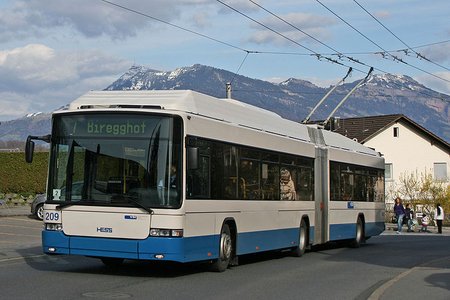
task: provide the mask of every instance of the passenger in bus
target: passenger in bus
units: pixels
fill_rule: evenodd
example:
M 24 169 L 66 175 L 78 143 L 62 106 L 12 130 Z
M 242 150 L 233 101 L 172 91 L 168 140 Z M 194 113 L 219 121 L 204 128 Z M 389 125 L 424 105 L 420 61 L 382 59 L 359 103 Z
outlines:
M 177 170 L 175 165 L 172 165 L 170 171 L 170 188 L 176 188 L 177 186 Z
M 375 185 L 375 193 L 376 191 L 375 197 L 375 201 L 378 202 L 382 202 L 384 201 L 383 196 L 384 198 L 384 179 L 382 176 L 378 176 Z
M 280 174 L 280 199 L 283 200 L 292 200 L 290 201 L 296 200 L 296 193 L 295 186 L 290 173 L 289 170 L 282 168 Z

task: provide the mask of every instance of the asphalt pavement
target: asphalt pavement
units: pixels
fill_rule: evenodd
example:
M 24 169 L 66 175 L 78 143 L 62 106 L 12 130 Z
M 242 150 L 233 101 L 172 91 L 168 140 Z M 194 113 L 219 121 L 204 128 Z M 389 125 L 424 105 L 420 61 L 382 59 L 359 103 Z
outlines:
M 31 215 L 31 208 L 29 204 L 21 205 L 11 205 L 4 204 L 0 205 L 0 217 L 19 216 L 24 216 Z
M 423 295 L 424 291 L 430 288 L 428 282 L 430 278 L 438 278 L 442 283 L 442 289 L 444 292 L 442 299 L 449 299 L 450 297 L 450 282 L 449 278 L 450 260 L 450 256 L 446 256 L 426 263 L 405 271 L 383 284 L 374 291 L 368 299 L 392 299 L 398 297 L 398 286 L 405 285 L 408 291 L 409 299 L 417 299 L 410 295 Z M 0 217 L 26 216 L 31 215 L 30 205 L 20 205 L 14 206 L 0 205 Z M 428 226 L 429 232 L 418 232 L 418 229 L 414 232 L 406 232 L 406 225 L 401 235 L 421 236 L 426 235 L 442 236 L 443 239 L 450 239 L 450 227 L 444 227 L 442 235 L 437 233 L 437 228 L 433 226 Z M 386 231 L 381 234 L 385 235 L 398 235 L 394 224 L 386 223 Z M 439 296 L 435 299 L 441 299 Z

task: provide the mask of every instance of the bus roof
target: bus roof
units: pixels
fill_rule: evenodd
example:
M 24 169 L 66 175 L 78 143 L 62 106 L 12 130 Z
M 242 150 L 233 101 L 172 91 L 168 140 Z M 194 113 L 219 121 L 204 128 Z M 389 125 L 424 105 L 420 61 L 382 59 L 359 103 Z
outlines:
M 320 132 L 320 145 L 327 146 L 378 156 L 377 152 L 339 134 L 323 130 L 314 125 L 305 125 L 285 119 L 273 112 L 233 99 L 221 99 L 190 90 L 158 90 L 128 91 L 91 91 L 75 100 L 69 106 L 69 111 L 88 109 L 105 109 L 109 110 L 128 109 L 154 109 L 178 111 L 206 117 L 248 128 L 259 130 L 317 144 L 317 139 L 311 136 L 311 131 Z

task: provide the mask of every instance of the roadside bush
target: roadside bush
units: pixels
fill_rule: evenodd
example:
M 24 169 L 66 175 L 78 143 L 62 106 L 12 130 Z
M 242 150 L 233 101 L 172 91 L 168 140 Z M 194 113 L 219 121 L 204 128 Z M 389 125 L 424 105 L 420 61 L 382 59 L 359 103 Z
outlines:
M 48 161 L 49 152 L 35 152 L 33 162 L 32 164 L 25 163 L 24 153 L 22 152 L 4 153 L 3 151 L 0 155 L 0 193 L 16 193 L 25 196 L 32 195 L 38 193 L 44 193 L 46 188 Z

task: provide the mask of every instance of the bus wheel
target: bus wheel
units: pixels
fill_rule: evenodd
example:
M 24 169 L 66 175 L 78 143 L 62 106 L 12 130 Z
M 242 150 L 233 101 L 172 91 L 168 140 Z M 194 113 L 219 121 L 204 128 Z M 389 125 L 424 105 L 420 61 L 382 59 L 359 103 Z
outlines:
M 350 246 L 353 248 L 359 248 L 364 241 L 364 238 L 363 223 L 361 219 L 362 218 L 358 218 L 356 225 L 356 235 L 354 239 L 351 243 Z
M 111 268 L 116 268 L 123 264 L 124 259 L 122 258 L 108 258 L 104 257 L 106 258 L 100 258 L 104 265 Z
M 308 244 L 309 243 L 308 238 L 308 228 L 304 219 L 302 219 L 301 222 L 299 232 L 299 241 L 298 245 L 293 251 L 293 255 L 297 257 L 301 257 L 305 252 Z
M 213 262 L 211 266 L 211 270 L 217 272 L 221 272 L 225 271 L 228 267 L 230 263 L 233 250 L 233 244 L 232 240 L 229 226 L 226 224 L 224 224 L 221 231 L 219 249 L 219 258 Z

